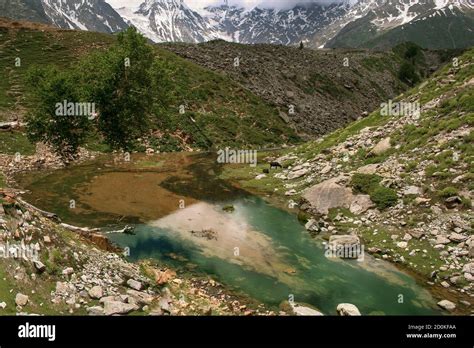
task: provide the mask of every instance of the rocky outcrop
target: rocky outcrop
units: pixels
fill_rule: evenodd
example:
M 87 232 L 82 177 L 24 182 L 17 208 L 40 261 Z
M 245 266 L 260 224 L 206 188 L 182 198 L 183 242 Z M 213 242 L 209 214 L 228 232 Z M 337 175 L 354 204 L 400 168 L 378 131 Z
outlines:
M 347 177 L 336 177 L 322 182 L 311 187 L 304 192 L 302 197 L 307 201 L 313 213 L 323 215 L 328 214 L 329 210 L 333 208 L 348 208 L 353 214 L 360 214 L 375 206 L 368 195 L 354 195 L 351 188 L 346 187 L 343 183 L 347 181 Z
M 327 215 L 330 208 L 336 208 L 340 207 L 349 208 L 354 200 L 354 196 L 351 189 L 339 184 L 342 178 L 339 177 L 330 179 L 311 187 L 304 192 L 303 197 L 309 204 L 313 212 L 316 214 Z

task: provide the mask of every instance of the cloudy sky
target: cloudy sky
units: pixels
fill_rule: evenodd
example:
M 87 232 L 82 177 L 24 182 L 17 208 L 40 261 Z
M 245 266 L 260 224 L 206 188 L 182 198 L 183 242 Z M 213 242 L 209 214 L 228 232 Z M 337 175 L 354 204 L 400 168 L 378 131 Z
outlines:
M 229 0 L 229 4 L 233 4 L 240 5 L 246 8 L 251 8 L 258 5 L 261 7 L 270 8 L 289 8 L 293 5 L 297 3 L 312 2 L 316 2 L 324 4 L 343 1 L 341 0 Z M 209 5 L 222 4 L 225 0 L 183 0 L 192 8 L 202 8 Z M 143 0 L 105 0 L 109 3 L 115 8 L 123 6 L 130 7 L 135 7 L 145 1 Z

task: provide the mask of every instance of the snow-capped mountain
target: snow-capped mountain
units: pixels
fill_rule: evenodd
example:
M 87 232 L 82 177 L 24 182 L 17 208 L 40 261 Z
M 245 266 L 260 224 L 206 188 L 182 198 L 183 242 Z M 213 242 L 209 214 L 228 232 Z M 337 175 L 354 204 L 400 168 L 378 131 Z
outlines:
M 122 30 L 127 26 L 125 22 L 109 4 L 102 0 L 42 0 L 43 7 L 47 16 L 54 25 L 64 28 L 85 30 L 105 32 L 114 32 Z
M 435 48 L 464 47 L 474 44 L 474 2 L 470 0 L 359 0 L 347 13 L 325 29 L 323 41 L 320 36 L 313 41 L 316 46 L 325 42 L 326 47 L 361 47 L 392 46 L 399 42 L 408 40 L 413 41 L 425 47 Z M 335 27 L 337 23 L 341 28 Z
M 146 36 L 150 39 L 156 42 L 202 42 L 212 40 L 220 37 L 216 28 L 212 26 L 207 18 L 203 17 L 197 12 L 188 7 L 182 0 L 146 0 L 136 9 L 123 7 L 116 10 L 130 25 L 133 25 Z
M 473 19 L 474 7 L 473 0 L 342 0 L 324 5 L 319 2 L 297 5 L 289 9 L 276 9 L 257 7 L 247 9 L 235 6 L 228 6 L 226 2 L 219 6 L 211 6 L 201 9 L 192 9 L 182 0 L 146 0 L 137 8 L 121 8 L 116 10 L 130 24 L 135 26 L 154 42 L 182 41 L 195 43 L 217 39 L 249 44 L 264 43 L 295 45 L 302 41 L 311 47 L 366 47 L 391 45 L 403 40 L 415 41 L 422 46 L 438 48 L 447 47 L 463 47 L 471 45 L 471 41 L 464 35 L 459 35 L 463 27 L 468 35 L 474 28 Z M 460 36 L 456 39 L 443 39 L 437 44 L 430 38 L 425 46 L 422 34 L 436 37 L 439 31 L 452 31 Z M 399 33 L 401 29 L 413 24 L 412 29 Z M 387 40 L 379 38 L 387 34 Z M 435 16 L 444 16 L 438 20 Z M 412 33 L 407 37 L 408 32 Z
M 0 0 L 0 15 L 15 19 L 23 19 L 47 23 L 66 29 L 75 29 L 105 32 L 111 33 L 122 30 L 128 26 L 120 15 L 104 0 Z
M 314 4 L 304 6 L 298 5 L 291 9 L 285 10 L 278 10 L 256 7 L 248 10 L 241 7 L 224 5 L 218 6 L 210 6 L 203 9 L 194 10 L 189 7 L 181 0 L 147 0 L 135 9 L 123 7 L 116 10 L 129 24 L 135 26 L 149 38 L 156 42 L 178 41 L 191 42 L 201 42 L 216 39 L 221 39 L 243 43 L 271 43 L 291 45 L 310 38 L 321 29 L 333 21 L 333 19 L 344 14 L 349 7 L 349 0 L 336 4 L 325 6 Z
M 62 28 L 99 31 L 108 33 L 122 30 L 129 25 L 133 25 L 150 39 L 156 42 L 186 42 L 195 43 L 218 39 L 248 44 L 261 43 L 296 45 L 303 41 L 308 47 L 377 47 L 392 46 L 402 41 L 413 41 L 424 47 L 437 48 L 465 47 L 474 45 L 474 0 L 336 0 L 332 3 L 319 2 L 300 4 L 288 9 L 276 9 L 260 7 L 246 8 L 227 5 L 227 0 L 222 0 L 224 4 L 200 8 L 193 8 L 187 5 L 185 0 L 145 0 L 136 7 L 113 8 L 104 0 L 0 0 L 0 14 L 11 18 L 38 21 L 52 24 Z
M 341 3 L 335 3 L 324 6 L 316 3 L 304 5 L 297 5 L 291 9 L 283 10 L 279 10 L 256 7 L 250 10 L 233 6 L 224 5 L 217 7 L 209 7 L 205 8 L 213 26 L 216 27 L 222 38 L 231 38 L 233 41 L 243 43 L 268 43 L 290 45 L 298 44 L 301 40 L 305 42 L 311 38 L 322 29 L 347 12 L 351 8 L 348 0 Z

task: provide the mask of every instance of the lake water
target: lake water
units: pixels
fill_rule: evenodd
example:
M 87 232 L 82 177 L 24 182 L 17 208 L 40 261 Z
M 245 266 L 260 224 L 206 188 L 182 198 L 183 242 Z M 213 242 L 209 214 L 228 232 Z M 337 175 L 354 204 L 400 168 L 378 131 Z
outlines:
M 118 161 L 108 156 L 83 164 L 60 170 L 25 175 L 17 178 L 21 186 L 31 191 L 25 198 L 40 208 L 57 213 L 65 222 L 82 226 L 116 228 L 130 223 L 135 226 L 135 235 L 108 234 L 109 238 L 123 247 L 129 247 L 131 260 L 154 259 L 184 271 L 204 273 L 229 286 L 271 306 L 278 306 L 281 302 L 292 298 L 297 302 L 310 304 L 326 314 L 336 314 L 336 305 L 345 302 L 355 304 L 363 314 L 412 315 L 440 314 L 431 295 L 410 276 L 400 271 L 388 262 L 375 259 L 366 254 L 363 260 L 345 260 L 325 257 L 324 240 L 311 238 L 294 214 L 280 209 L 217 178 L 219 169 L 214 158 L 210 155 L 181 153 L 150 156 L 133 156 L 131 162 Z M 231 204 L 235 211 L 227 212 L 222 209 Z

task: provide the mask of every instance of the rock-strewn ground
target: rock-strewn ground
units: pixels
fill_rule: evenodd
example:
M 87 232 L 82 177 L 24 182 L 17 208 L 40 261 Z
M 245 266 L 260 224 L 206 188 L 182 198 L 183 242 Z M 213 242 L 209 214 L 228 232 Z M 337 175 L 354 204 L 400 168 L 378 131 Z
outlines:
M 393 101 L 403 103 L 421 103 L 421 112 L 407 112 L 401 115 L 382 115 L 380 109 L 367 117 L 314 142 L 277 153 L 261 154 L 258 167 L 228 166 L 221 176 L 239 180 L 244 187 L 267 194 L 298 213 L 311 234 L 327 237 L 334 235 L 355 235 L 360 237 L 367 251 L 375 256 L 397 263 L 402 267 L 421 275 L 440 300 L 439 306 L 448 311 L 460 313 L 472 313 L 474 291 L 474 217 L 472 206 L 474 195 L 474 132 L 474 51 L 471 50 L 459 58 L 460 65 L 447 65 L 430 79 Z M 267 173 L 269 161 L 277 161 L 283 165 L 283 169 L 272 169 Z
M 264 44 L 252 45 L 242 45 L 219 40 L 201 44 L 166 43 L 159 45 L 181 56 L 209 69 L 225 74 L 279 109 L 280 117 L 290 124 L 302 135 L 322 135 L 346 125 L 378 107 L 382 101 L 396 96 L 408 88 L 398 78 L 398 72 L 402 59 L 392 52 L 379 52 L 359 50 L 314 50 Z M 433 62 L 434 66 L 440 62 Z
M 8 256 L 0 258 L 0 315 L 14 314 L 31 315 L 56 314 L 93 315 L 123 315 L 127 314 L 152 315 L 266 315 L 276 314 L 263 305 L 240 294 L 234 293 L 218 282 L 208 277 L 180 274 L 173 270 L 147 260 L 138 264 L 127 262 L 120 250 L 110 244 L 102 234 L 93 232 L 78 233 L 66 229 L 53 220 L 45 217 L 39 212 L 22 203 L 13 190 L 3 189 L 0 193 L 0 247 L 3 254 Z

